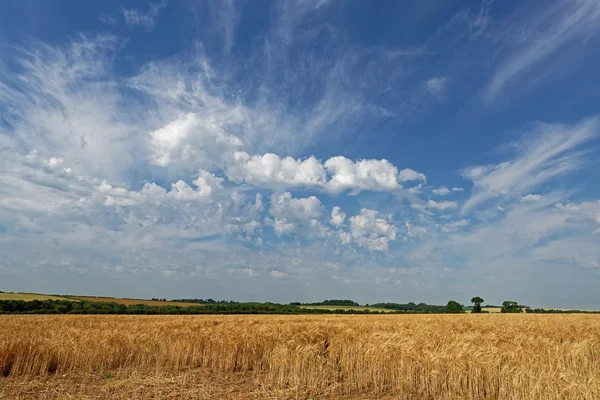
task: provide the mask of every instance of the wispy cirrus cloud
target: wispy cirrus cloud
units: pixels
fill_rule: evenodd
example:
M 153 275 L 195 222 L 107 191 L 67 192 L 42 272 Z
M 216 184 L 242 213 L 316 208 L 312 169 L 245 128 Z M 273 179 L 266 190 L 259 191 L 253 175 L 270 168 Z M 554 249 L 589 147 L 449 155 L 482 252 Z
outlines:
M 537 8 L 528 12 L 527 18 L 519 19 L 516 23 L 509 25 L 509 30 L 505 33 L 509 53 L 494 72 L 492 77 L 485 89 L 485 97 L 488 102 L 492 101 L 509 85 L 519 80 L 532 71 L 552 55 L 560 51 L 570 43 L 582 44 L 592 36 L 600 33 L 600 4 L 595 0 L 575 0 L 571 1 L 554 1 L 540 13 Z
M 466 213 L 489 200 L 498 198 L 504 201 L 520 196 L 555 178 L 575 171 L 583 166 L 587 151 L 580 149 L 583 144 L 590 141 L 598 135 L 600 128 L 598 118 L 593 117 L 585 120 L 575 125 L 547 124 L 538 124 L 532 133 L 520 141 L 513 144 L 515 155 L 513 159 L 496 164 L 469 167 L 463 170 L 463 176 L 473 182 L 472 194 L 462 207 L 462 212 Z
M 123 16 L 127 25 L 131 27 L 141 26 L 146 28 L 146 30 L 150 30 L 153 28 L 157 18 L 162 10 L 167 7 L 167 0 L 163 0 L 156 3 L 150 3 L 147 12 L 137 9 L 122 9 Z

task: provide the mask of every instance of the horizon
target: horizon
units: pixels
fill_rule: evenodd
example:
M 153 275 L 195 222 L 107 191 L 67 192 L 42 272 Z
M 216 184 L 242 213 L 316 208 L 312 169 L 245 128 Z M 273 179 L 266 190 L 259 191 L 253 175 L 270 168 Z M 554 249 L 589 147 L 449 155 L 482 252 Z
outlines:
M 600 157 L 600 68 L 600 2 L 594 0 L 556 1 L 464 1 L 460 5 L 430 1 L 368 3 L 324 0 L 190 2 L 169 0 L 151 2 L 116 0 L 94 3 L 67 1 L 55 4 L 27 0 L 0 5 L 0 282 L 13 292 L 82 293 L 89 296 L 145 298 L 224 298 L 236 301 L 311 302 L 323 298 L 349 298 L 361 304 L 427 299 L 427 305 L 480 295 L 497 305 L 508 299 L 545 308 L 600 309 Z
M 217 299 L 202 297 L 179 297 L 165 298 L 160 296 L 156 297 L 138 298 L 134 297 L 122 296 L 93 295 L 84 293 L 76 294 L 72 293 L 68 294 L 62 293 L 38 293 L 10 291 L 0 290 L 0 294 L 26 294 L 46 296 L 55 296 L 69 298 L 86 297 L 91 298 L 108 299 L 141 300 L 145 301 L 150 300 L 162 301 L 165 299 L 165 303 L 174 302 L 184 302 L 187 300 L 202 300 L 208 302 L 212 301 L 216 303 L 224 302 L 245 303 L 256 303 L 263 304 L 270 303 L 284 305 L 298 303 L 302 305 L 309 305 L 318 304 L 330 301 L 355 301 L 351 299 L 339 299 L 327 298 L 323 300 L 311 300 L 303 302 L 292 301 L 283 303 L 281 302 L 275 302 L 268 300 L 241 301 L 228 299 Z M 355 302 L 361 307 L 368 307 L 377 304 L 413 304 L 417 305 L 421 304 L 425 304 L 429 306 L 445 306 L 445 304 L 437 304 L 424 301 L 386 300 L 387 301 L 367 302 Z M 501 303 L 488 302 L 484 300 L 484 302 L 481 306 L 485 308 L 501 308 Z M 538 308 L 547 309 L 552 309 L 541 305 L 532 306 L 516 301 L 521 307 L 534 309 Z M 463 303 L 459 300 L 451 299 L 447 301 L 456 301 L 463 307 L 467 309 L 473 307 L 472 302 L 468 301 Z M 556 307 L 555 309 L 569 309 L 564 307 Z M 580 310 L 583 311 L 595 311 L 593 310 Z

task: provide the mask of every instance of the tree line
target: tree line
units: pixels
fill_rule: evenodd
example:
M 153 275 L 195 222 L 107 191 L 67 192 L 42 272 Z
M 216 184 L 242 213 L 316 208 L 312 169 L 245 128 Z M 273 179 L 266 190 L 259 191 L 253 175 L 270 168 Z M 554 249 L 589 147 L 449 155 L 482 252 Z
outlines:
M 521 305 L 514 301 L 503 301 L 500 312 L 503 313 L 521 313 L 552 314 L 575 313 L 600 313 L 596 311 L 567 310 L 547 309 L 533 309 L 527 306 Z M 488 311 L 483 310 L 481 305 L 484 301 L 484 299 L 478 296 L 471 298 L 473 305 L 471 309 L 471 313 L 487 313 Z M 465 311 L 462 305 L 455 301 L 449 301 L 446 306 L 446 313 L 464 313 Z
M 448 313 L 453 314 L 466 312 L 465 307 L 455 301 L 449 301 L 446 306 L 430 305 L 423 303 L 378 303 L 370 305 L 371 308 L 359 309 L 342 309 L 310 308 L 300 307 L 301 303 L 280 304 L 274 303 L 245 303 L 221 301 L 205 302 L 201 305 L 184 307 L 173 304 L 154 306 L 139 304 L 126 305 L 113 302 L 102 302 L 59 300 L 0 300 L 0 314 L 152 314 L 156 315 L 175 314 L 181 315 L 210 314 L 378 314 L 385 313 L 384 309 L 400 314 L 437 314 Z M 576 313 L 600 313 L 595 311 L 533 309 L 513 301 L 504 301 L 501 308 L 502 313 L 535 313 L 539 314 Z M 357 307 L 358 303 L 348 300 L 326 300 L 319 303 L 309 303 L 305 305 L 348 306 Z M 487 313 L 481 305 L 485 301 L 480 297 L 471 298 L 473 304 L 471 313 Z M 372 310 L 379 307 L 382 311 Z
M 512 301 L 504 301 L 501 308 L 501 313 L 522 313 L 524 308 L 528 308 L 526 306 L 520 305 L 516 302 Z M 488 311 L 483 310 L 482 305 L 484 299 L 478 296 L 471 298 L 473 305 L 471 309 L 471 313 L 487 313 Z M 463 313 L 466 311 L 461 304 L 452 300 L 447 303 L 446 308 L 446 313 Z
M 294 302 L 288 304 L 298 306 L 337 306 L 356 307 L 361 306 L 357 302 L 350 300 L 342 300 L 332 299 L 330 300 L 326 300 L 319 302 L 310 303 L 306 303 Z
M 102 302 L 55 300 L 35 300 L 31 301 L 17 300 L 0 300 L 0 314 L 152 314 L 156 315 L 175 314 L 179 315 L 212 314 L 372 314 L 385 313 L 367 309 L 363 310 L 343 309 L 318 309 L 302 308 L 297 306 L 272 303 L 245 303 L 223 304 L 205 304 L 201 306 L 191 306 L 183 307 L 175 305 L 153 306 L 142 304 L 125 305 L 112 302 Z

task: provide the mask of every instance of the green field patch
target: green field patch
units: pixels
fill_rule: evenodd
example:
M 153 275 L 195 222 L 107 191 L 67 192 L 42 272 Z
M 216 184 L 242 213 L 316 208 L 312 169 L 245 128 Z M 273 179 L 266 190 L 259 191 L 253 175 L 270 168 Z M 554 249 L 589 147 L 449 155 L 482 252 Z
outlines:
M 372 307 L 360 306 L 345 306 L 323 305 L 302 305 L 301 308 L 310 309 L 338 310 L 347 310 L 362 311 L 379 312 L 383 312 L 390 313 L 396 310 Z
M 55 296 L 49 295 L 29 293 L 0 293 L 0 300 L 20 300 L 24 301 L 43 300 L 56 300 L 75 301 L 79 300 L 70 299 L 66 297 Z
M 203 306 L 203 304 L 195 303 L 176 302 L 168 301 L 145 300 L 143 299 L 121 298 L 104 297 L 82 296 L 70 296 L 70 298 L 76 300 L 81 301 L 100 302 L 104 302 L 121 304 L 129 306 L 130 305 L 136 305 L 141 304 L 149 306 L 177 306 L 181 307 L 198 306 Z

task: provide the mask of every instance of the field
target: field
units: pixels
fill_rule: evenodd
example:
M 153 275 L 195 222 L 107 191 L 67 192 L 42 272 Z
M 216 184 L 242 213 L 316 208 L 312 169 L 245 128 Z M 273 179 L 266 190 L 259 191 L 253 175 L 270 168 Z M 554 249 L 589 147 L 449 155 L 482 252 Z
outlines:
M 453 315 L 202 316 L 96 316 L 86 315 L 54 316 L 0 316 L 0 398 L 36 399 L 131 399 L 144 398 L 167 399 L 309 399 L 336 398 L 359 399 L 377 398 L 396 399 L 508 399 L 531 400 L 597 399 L 600 392 L 600 316 L 588 315 L 465 314 Z
M 142 304 L 150 306 L 179 306 L 183 307 L 192 306 L 201 306 L 202 304 L 191 303 L 175 302 L 166 302 L 151 300 L 131 299 L 104 297 L 80 296 L 69 296 L 70 299 L 80 300 L 94 302 L 110 302 L 127 305 L 131 305 Z
M 0 300 L 22 300 L 26 301 L 41 300 L 69 300 L 68 298 L 41 294 L 21 293 L 0 293 Z
M 386 309 L 373 307 L 357 306 L 343 306 L 321 305 L 315 305 L 313 306 L 307 305 L 303 306 L 299 306 L 302 308 L 311 309 L 339 310 L 345 310 L 366 311 L 364 310 L 379 312 L 394 312 L 395 310 Z

